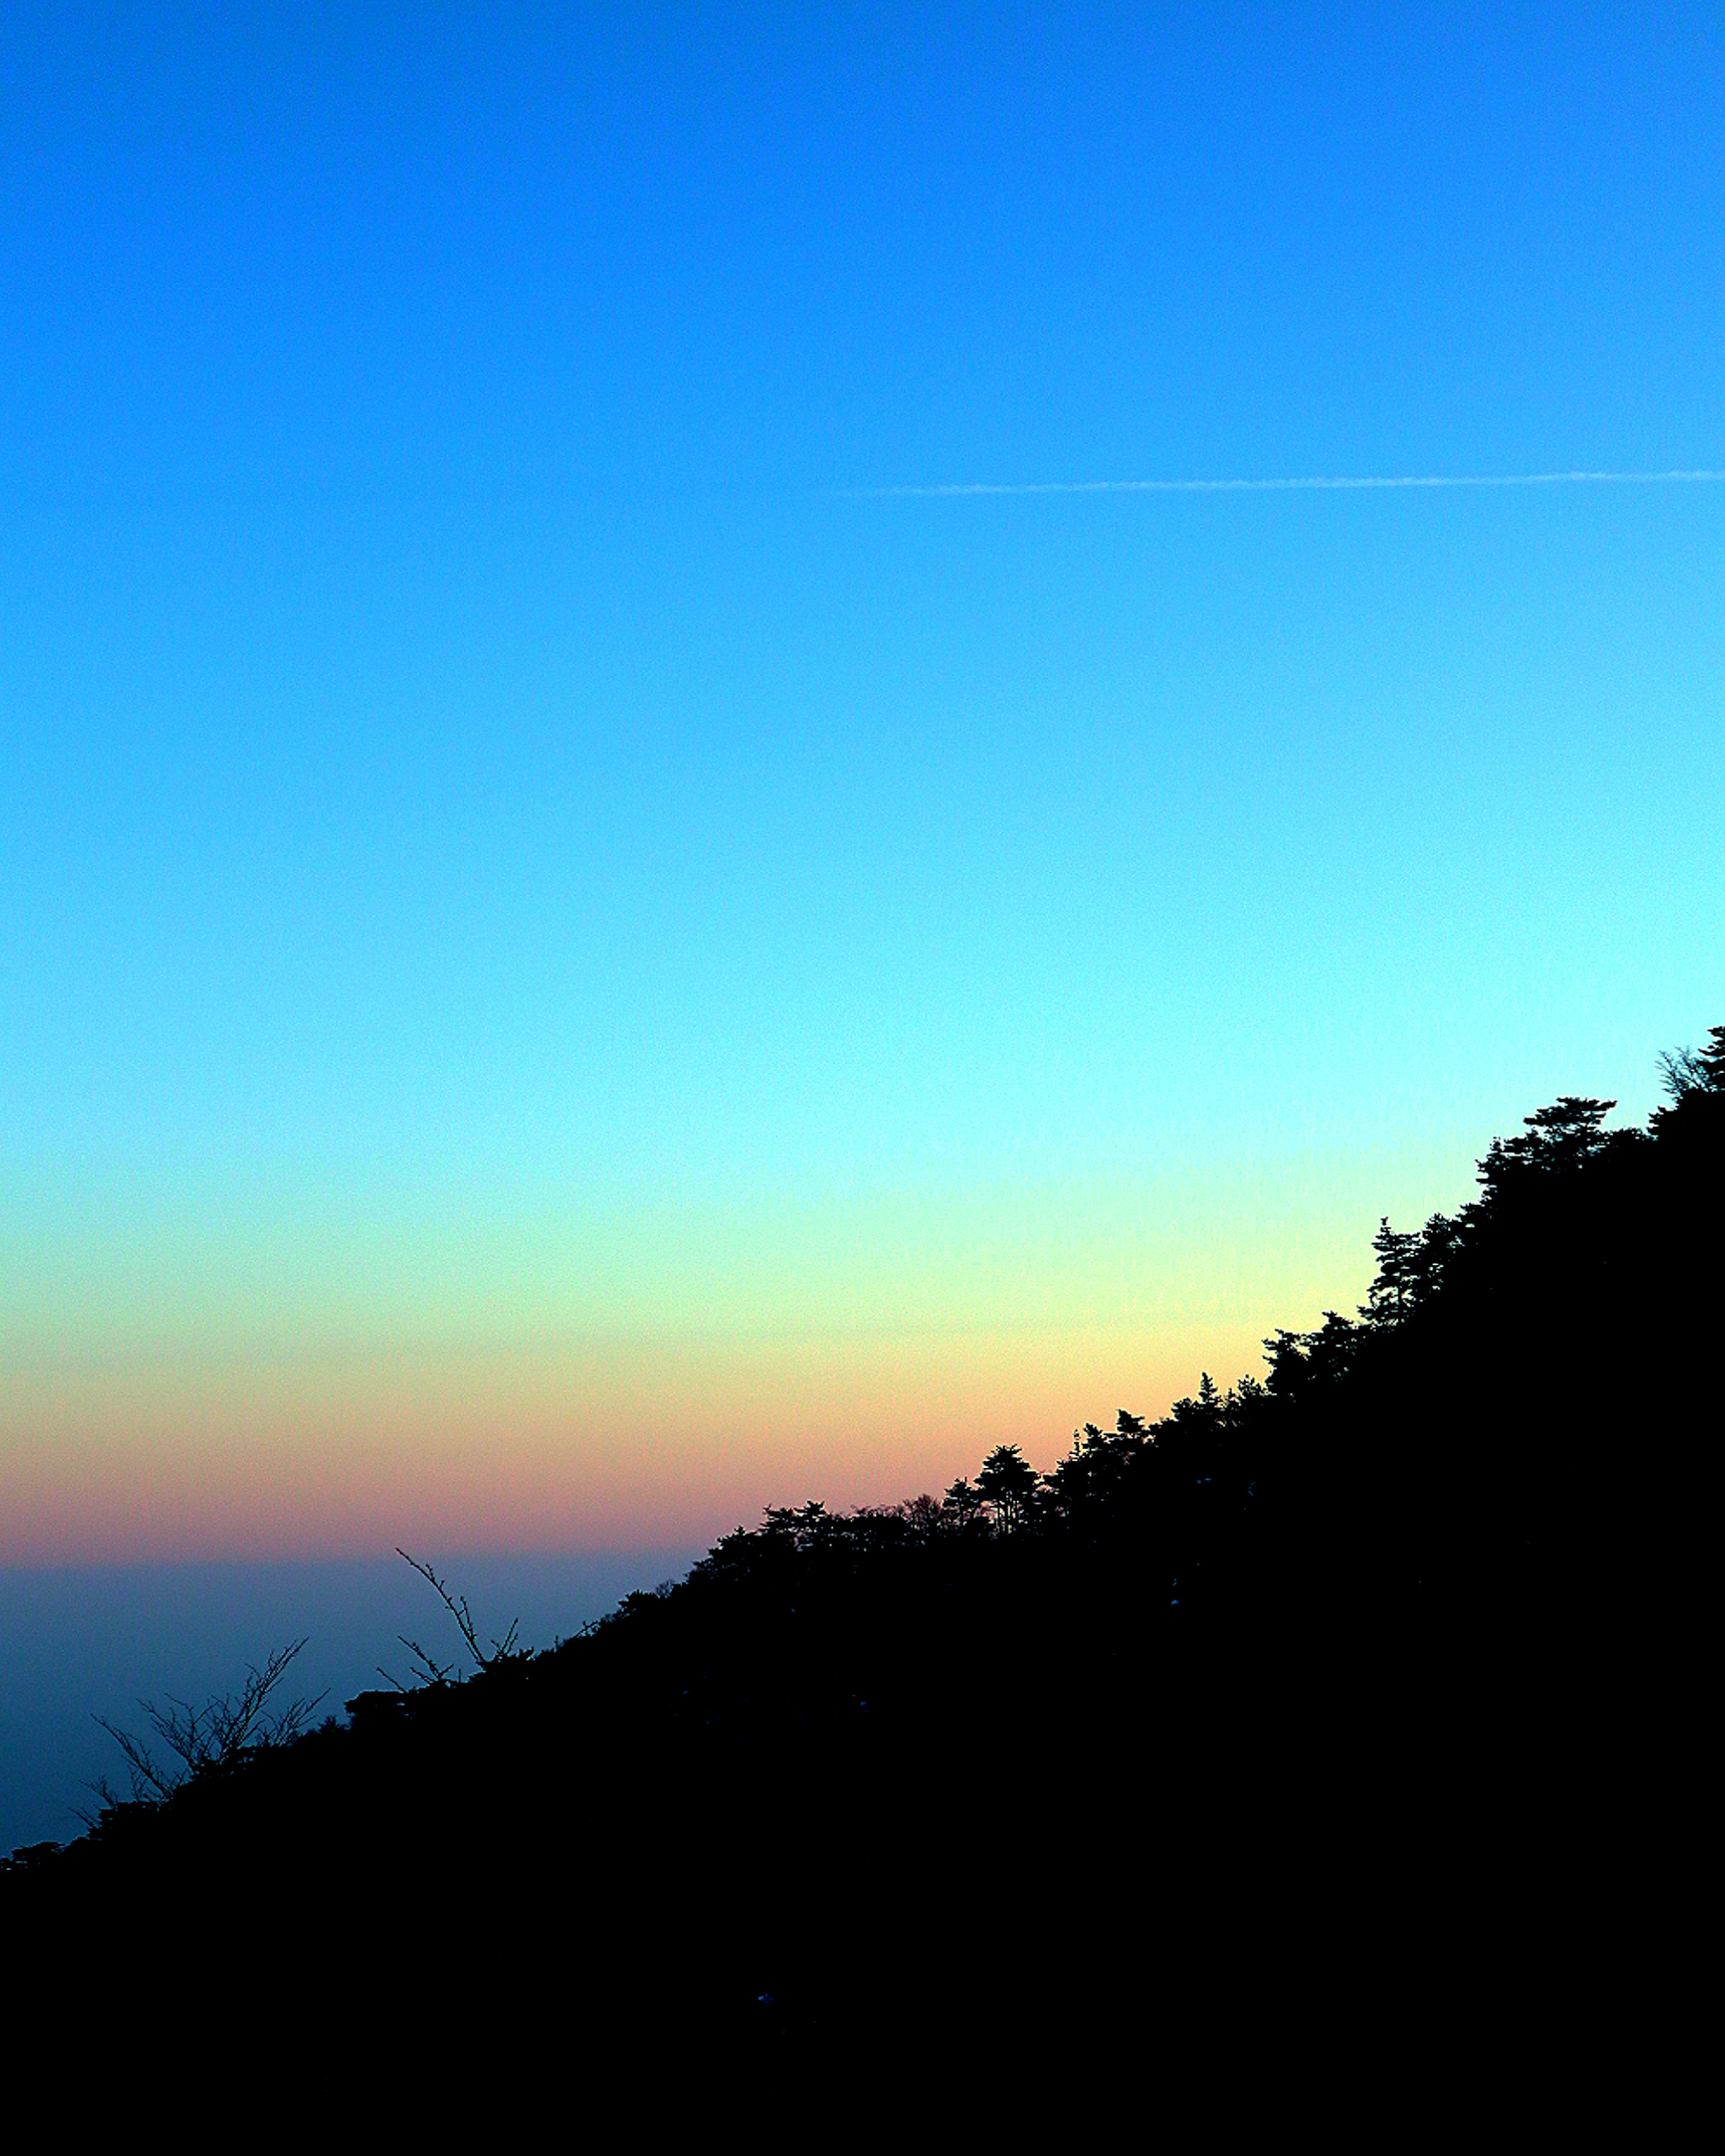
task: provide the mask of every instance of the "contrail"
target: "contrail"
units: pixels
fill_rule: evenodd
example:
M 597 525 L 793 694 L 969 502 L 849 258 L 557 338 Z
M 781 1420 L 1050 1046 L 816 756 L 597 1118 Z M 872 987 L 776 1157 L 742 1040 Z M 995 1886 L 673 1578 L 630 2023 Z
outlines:
M 839 498 L 869 499 L 1015 495 L 1121 494 L 1266 493 L 1317 490 L 1518 488 L 1599 485 L 1646 485 L 1725 482 L 1725 470 L 1673 470 L 1660 471 L 1574 470 L 1507 475 L 1368 475 L 1245 478 L 1115 480 L 1007 483 L 977 482 L 891 485 L 835 490 Z

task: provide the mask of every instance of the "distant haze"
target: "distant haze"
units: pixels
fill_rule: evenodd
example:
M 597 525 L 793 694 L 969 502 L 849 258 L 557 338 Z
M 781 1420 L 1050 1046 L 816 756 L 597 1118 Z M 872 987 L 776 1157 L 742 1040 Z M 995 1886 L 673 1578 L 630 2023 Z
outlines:
M 75 1808 L 95 1806 L 86 1784 L 105 1774 L 123 1794 L 127 1785 L 119 1748 L 91 1717 L 148 1738 L 141 1702 L 175 1695 L 194 1704 L 237 1690 L 247 1668 L 297 1637 L 308 1642 L 282 1686 L 279 1700 L 326 1693 L 320 1714 L 336 1712 L 359 1690 L 387 1686 L 379 1662 L 405 1682 L 413 1677 L 412 1660 L 397 1635 L 405 1632 L 445 1664 L 461 1660 L 459 1635 L 428 1587 L 394 1557 L 342 1563 L 0 1569 L 0 1855 L 36 1840 L 64 1840 L 83 1830 Z M 614 1553 L 603 1558 L 453 1558 L 439 1549 L 438 1569 L 470 1604 L 483 1645 L 520 1616 L 524 1644 L 546 1647 L 614 1606 L 623 1594 L 685 1571 L 689 1554 Z

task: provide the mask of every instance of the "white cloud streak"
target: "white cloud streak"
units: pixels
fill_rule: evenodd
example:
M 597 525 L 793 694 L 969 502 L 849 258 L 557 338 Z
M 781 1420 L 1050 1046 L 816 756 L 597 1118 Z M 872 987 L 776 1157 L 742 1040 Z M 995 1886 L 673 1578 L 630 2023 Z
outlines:
M 1277 493 L 1307 491 L 1527 488 L 1576 485 L 1649 485 L 1725 483 L 1725 470 L 1676 470 L 1660 471 L 1577 470 L 1510 475 L 1314 476 L 1274 478 L 1112 480 L 1007 483 L 975 482 L 892 485 L 835 490 L 840 499 L 868 499 L 1149 494 Z

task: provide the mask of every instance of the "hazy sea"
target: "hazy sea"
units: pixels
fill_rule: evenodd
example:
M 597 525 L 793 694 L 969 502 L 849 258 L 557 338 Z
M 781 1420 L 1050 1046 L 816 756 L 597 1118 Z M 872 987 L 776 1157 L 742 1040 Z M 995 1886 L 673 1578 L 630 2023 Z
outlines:
M 283 1698 L 325 1692 L 320 1717 L 361 1691 L 383 1684 L 379 1665 L 407 1681 L 412 1661 L 398 1635 L 410 1635 L 441 1661 L 459 1661 L 464 1652 L 457 1630 L 429 1586 L 395 1556 L 374 1559 L 0 1570 L 0 1851 L 82 1832 L 75 1807 L 91 1803 L 85 1784 L 105 1773 L 123 1789 L 123 1760 L 94 1715 L 141 1733 L 147 1727 L 139 1702 L 174 1696 L 193 1703 L 236 1689 L 247 1667 L 295 1637 L 309 1642 L 282 1687 Z M 518 1616 L 524 1645 L 545 1647 L 614 1606 L 623 1594 L 683 1574 L 699 1552 L 652 1551 L 570 1556 L 455 1556 L 423 1552 L 470 1605 L 482 1642 L 500 1636 Z

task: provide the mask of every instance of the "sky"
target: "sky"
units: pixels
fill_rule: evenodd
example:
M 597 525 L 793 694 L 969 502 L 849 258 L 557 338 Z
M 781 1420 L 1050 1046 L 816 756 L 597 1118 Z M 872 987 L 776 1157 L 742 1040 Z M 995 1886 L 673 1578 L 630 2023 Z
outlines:
M 1376 1224 L 1463 1202 L 1489 1137 L 1563 1091 L 1653 1105 L 1656 1055 L 1725 1018 L 1725 485 L 1699 480 L 1455 489 L 937 493 L 1144 480 L 1707 472 L 1725 465 L 1725 25 L 1707 8 L 111 5 L 18 3 L 0 31 L 0 1563 L 18 1569 L 371 1562 L 401 1543 L 432 1555 L 684 1553 L 773 1502 L 879 1502 L 943 1485 L 1002 1441 L 1051 1466 L 1074 1427 L 1256 1368 L 1262 1337 L 1363 1295 Z M 1529 1338 L 1529 1376 L 1574 1343 Z

